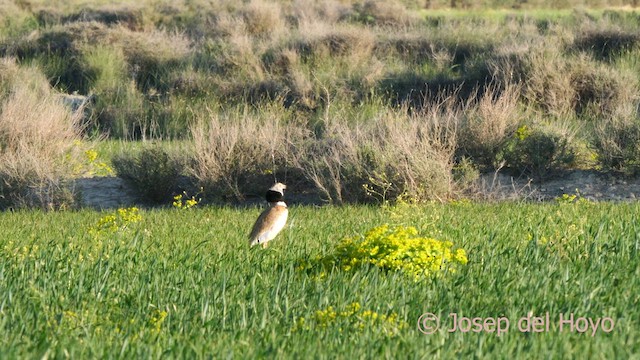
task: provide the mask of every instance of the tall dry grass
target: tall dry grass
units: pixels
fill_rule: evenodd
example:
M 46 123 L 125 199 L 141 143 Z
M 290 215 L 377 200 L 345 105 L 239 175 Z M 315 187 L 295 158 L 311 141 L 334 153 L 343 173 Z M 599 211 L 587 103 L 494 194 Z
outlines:
M 452 191 L 451 171 L 456 144 L 456 128 L 461 115 L 449 102 L 442 102 L 410 115 L 405 109 L 387 110 L 366 121 L 351 124 L 340 117 L 326 119 L 322 133 L 306 140 L 295 163 L 326 200 L 333 203 L 356 202 L 376 202 L 393 201 L 401 197 L 414 200 L 439 199 L 446 198 Z
M 618 116 L 612 116 L 595 124 L 592 142 L 597 155 L 596 159 L 602 168 L 606 170 L 624 173 L 630 175 L 637 175 L 640 171 L 640 123 L 637 118 Z
M 628 108 L 629 104 L 634 103 L 637 99 L 638 80 L 628 71 L 624 69 L 616 69 L 595 60 L 585 54 L 578 54 L 574 56 L 563 56 L 559 51 L 549 51 L 539 52 L 532 52 L 527 56 L 524 83 L 524 94 L 530 104 L 541 109 L 553 117 L 563 117 L 575 115 L 587 117 L 599 117 L 608 116 Z
M 244 21 L 245 32 L 253 36 L 267 38 L 272 38 L 277 37 L 282 33 L 287 31 L 287 25 L 283 13 L 281 3 L 261 0 L 252 0 L 239 12 Z
M 0 208 L 32 206 L 48 209 L 55 209 L 73 206 L 75 198 L 72 190 L 67 182 L 78 160 L 79 152 L 78 140 L 80 139 L 79 118 L 71 114 L 56 95 L 46 87 L 46 80 L 38 70 L 33 68 L 21 68 L 12 61 L 5 59 L 0 64 L 1 72 L 13 75 L 2 79 L 4 91 L 0 105 Z
M 405 195 L 419 199 L 445 197 L 451 193 L 450 166 L 463 160 L 484 170 L 493 171 L 510 151 L 513 167 L 526 166 L 534 157 L 537 168 L 547 171 L 544 155 L 574 136 L 542 128 L 541 124 L 568 121 L 585 125 L 575 136 L 580 144 L 588 139 L 598 152 L 603 143 L 592 138 L 607 133 L 595 125 L 610 118 L 636 119 L 639 75 L 637 17 L 627 11 L 521 12 L 497 12 L 477 13 L 413 11 L 428 4 L 411 1 L 268 1 L 198 1 L 106 5 L 88 2 L 81 9 L 62 3 L 54 10 L 44 2 L 32 1 L 20 13 L 32 13 L 39 22 L 33 32 L 14 32 L 15 36 L 0 38 L 0 53 L 16 55 L 22 64 L 40 63 L 53 86 L 70 91 L 93 92 L 96 96 L 98 132 L 125 139 L 195 137 L 197 153 L 192 170 L 199 182 L 214 191 L 241 198 L 283 173 L 297 172 L 328 200 L 334 202 L 383 200 Z M 524 123 L 539 131 L 533 139 L 513 146 L 515 128 Z M 440 130 L 428 126 L 444 123 L 449 143 L 444 151 L 433 139 Z M 428 6 L 448 6 L 470 2 L 431 1 Z M 438 100 L 453 93 L 458 104 Z M 489 6 L 510 3 L 502 0 Z
M 200 116 L 199 120 L 191 128 L 194 145 L 194 158 L 191 171 L 199 186 L 203 188 L 206 195 L 212 198 L 242 200 L 248 194 L 262 194 L 263 190 L 279 178 L 283 181 L 287 171 L 291 168 L 295 154 L 292 147 L 298 145 L 307 132 L 305 128 L 287 123 L 280 117 L 267 109 L 256 112 L 246 110 L 235 110 L 225 114 L 211 111 Z
M 290 179 L 309 184 L 329 203 L 394 201 L 400 197 L 414 200 L 443 199 L 452 194 L 454 185 L 451 176 L 455 153 L 457 124 L 462 114 L 450 101 L 443 101 L 421 112 L 409 114 L 406 108 L 385 111 L 365 121 L 354 123 L 341 118 L 339 114 L 327 116 L 314 132 L 307 125 L 274 115 L 235 112 L 225 117 L 212 111 L 207 118 L 192 127 L 195 155 L 191 172 L 206 192 L 241 199 L 248 194 L 260 194 L 266 186 L 276 180 Z
M 505 88 L 501 89 L 494 85 L 478 96 L 478 102 L 473 106 L 467 103 L 465 114 L 460 124 L 458 142 L 458 155 L 470 158 L 484 169 L 490 169 L 496 166 L 496 157 L 522 120 L 522 115 L 518 102 L 521 92 L 521 85 L 508 84 Z

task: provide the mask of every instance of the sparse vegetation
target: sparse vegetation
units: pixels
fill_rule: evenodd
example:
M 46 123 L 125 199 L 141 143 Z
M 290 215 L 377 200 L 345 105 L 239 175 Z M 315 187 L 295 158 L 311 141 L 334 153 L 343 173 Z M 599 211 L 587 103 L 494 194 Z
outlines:
M 557 132 L 550 129 L 531 129 L 524 125 L 517 130 L 514 137 L 509 140 L 501 154 L 506 166 L 516 172 L 518 176 L 525 175 L 529 176 L 538 181 L 543 180 L 553 174 L 553 172 L 569 167 L 575 163 L 576 159 L 576 152 L 574 148 L 569 134 Z
M 304 128 L 296 124 L 293 119 L 279 118 L 272 108 L 262 107 L 255 111 L 250 109 L 225 113 L 209 112 L 198 115 L 200 119 L 191 129 L 194 143 L 193 162 L 191 173 L 200 187 L 204 188 L 204 195 L 210 199 L 242 200 L 248 194 L 261 194 L 278 178 L 284 179 L 293 168 L 293 158 L 298 155 L 293 147 L 302 145 L 302 141 L 306 136 Z
M 92 96 L 95 105 L 83 133 L 87 136 L 129 140 L 181 139 L 195 144 L 189 175 L 203 188 L 206 199 L 222 192 L 237 200 L 253 195 L 266 183 L 286 173 L 331 202 L 382 202 L 403 196 L 418 200 L 445 199 L 459 193 L 452 169 L 475 168 L 486 173 L 503 167 L 527 176 L 546 177 L 572 167 L 597 164 L 597 169 L 635 174 L 636 137 L 604 130 L 638 122 L 640 67 L 636 10 L 596 8 L 635 4 L 631 2 L 578 2 L 586 8 L 569 11 L 578 1 L 565 1 L 566 10 L 548 11 L 540 7 L 562 5 L 549 2 L 483 2 L 484 11 L 464 12 L 461 8 L 479 8 L 477 3 L 458 1 L 352 1 L 315 3 L 303 0 L 291 2 L 269 1 L 159 4 L 155 2 L 74 5 L 31 0 L 1 7 L 0 14 L 6 21 L 0 27 L 0 56 L 15 59 L 16 67 L 47 78 L 50 90 Z M 516 130 L 525 124 L 534 130 L 530 139 L 516 141 Z M 598 153 L 597 159 L 589 163 L 581 160 L 585 152 Z
M 156 146 L 154 147 L 146 147 L 137 153 L 129 154 L 122 153 L 117 155 L 113 158 L 113 164 L 117 175 L 132 185 L 140 195 L 143 201 L 152 204 L 157 204 L 170 203 L 175 193 L 178 193 L 178 186 L 179 178 L 184 172 L 185 165 L 183 160 L 177 155 L 167 153 L 162 147 Z
M 348 119 L 336 117 L 323 124 L 321 135 L 307 140 L 295 162 L 308 180 L 314 183 L 326 200 L 336 203 L 351 202 L 378 202 L 395 201 L 399 196 L 417 201 L 448 198 L 452 191 L 451 171 L 455 149 L 457 122 L 462 113 L 447 101 L 435 104 L 409 116 L 406 108 L 385 111 L 366 121 L 349 124 Z

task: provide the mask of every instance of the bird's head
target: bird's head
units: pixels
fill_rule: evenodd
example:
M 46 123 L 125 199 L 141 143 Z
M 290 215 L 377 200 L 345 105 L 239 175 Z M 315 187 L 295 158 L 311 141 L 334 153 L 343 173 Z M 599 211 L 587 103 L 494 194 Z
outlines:
M 279 182 L 275 184 L 268 190 L 270 190 L 280 192 L 282 195 L 283 193 L 283 191 L 288 187 L 284 184 Z
M 266 200 L 269 202 L 275 202 L 282 201 L 284 197 L 284 189 L 286 189 L 286 185 L 279 182 L 275 184 L 267 191 L 266 196 Z

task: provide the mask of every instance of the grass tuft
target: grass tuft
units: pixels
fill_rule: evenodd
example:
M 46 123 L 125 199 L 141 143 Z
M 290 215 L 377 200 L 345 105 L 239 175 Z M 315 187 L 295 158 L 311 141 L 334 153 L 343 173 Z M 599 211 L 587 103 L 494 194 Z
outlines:
M 0 64 L 2 74 L 0 88 L 4 89 L 0 95 L 0 209 L 27 207 L 37 207 L 45 209 L 63 209 L 75 206 L 75 197 L 68 181 L 75 167 L 81 160 L 82 154 L 80 140 L 79 118 L 73 115 L 49 87 L 41 72 L 36 68 L 22 68 L 13 61 L 4 59 Z

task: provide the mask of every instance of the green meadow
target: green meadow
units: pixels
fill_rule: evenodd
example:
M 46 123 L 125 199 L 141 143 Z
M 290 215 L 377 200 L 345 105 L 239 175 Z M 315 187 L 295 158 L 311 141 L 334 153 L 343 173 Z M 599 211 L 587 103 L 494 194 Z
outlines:
M 506 203 L 480 204 L 465 202 L 385 207 L 355 206 L 332 207 L 291 206 L 289 224 L 268 249 L 248 248 L 247 235 L 259 208 L 204 207 L 142 210 L 56 212 L 24 211 L 0 213 L 0 349 L 4 358 L 253 358 L 257 357 L 300 358 L 638 358 L 640 351 L 640 209 L 637 203 L 597 203 L 561 201 L 545 204 Z M 415 227 L 421 236 L 449 241 L 466 252 L 468 263 L 451 272 L 444 270 L 418 279 L 371 265 L 346 270 L 338 266 L 309 272 L 300 266 L 331 254 L 344 238 L 360 237 L 372 228 L 384 224 Z M 508 318 L 510 326 L 499 334 L 489 321 L 482 329 L 463 321 L 450 333 L 452 312 L 460 318 Z M 430 335 L 422 333 L 418 319 L 426 311 L 441 318 L 441 329 Z M 544 317 L 549 313 L 549 324 L 534 323 L 534 317 Z M 530 315 L 530 324 L 519 320 Z

